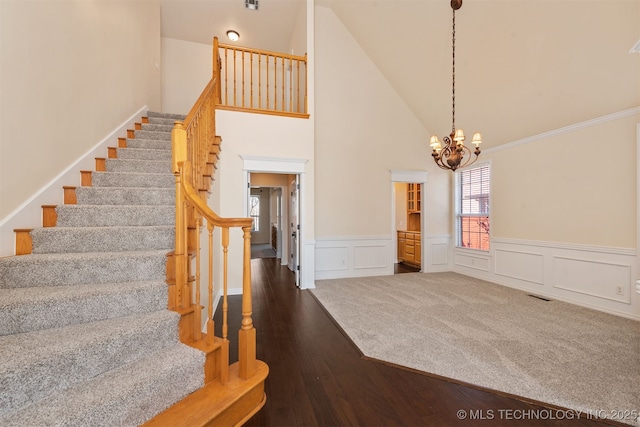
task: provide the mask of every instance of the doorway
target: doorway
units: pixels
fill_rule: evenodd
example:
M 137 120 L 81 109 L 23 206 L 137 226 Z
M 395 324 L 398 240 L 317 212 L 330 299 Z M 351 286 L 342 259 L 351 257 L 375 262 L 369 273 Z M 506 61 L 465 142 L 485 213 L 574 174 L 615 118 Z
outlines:
M 299 265 L 300 242 L 299 235 L 300 228 L 299 183 L 299 176 L 295 174 L 290 174 L 250 172 L 248 178 L 250 190 L 248 194 L 248 215 L 254 219 L 252 231 L 252 258 L 278 258 L 281 265 L 286 265 L 296 276 L 296 285 L 299 286 Z
M 425 209 L 425 193 L 427 172 L 417 171 L 392 171 L 392 232 L 395 250 L 393 255 L 394 274 L 425 271 L 426 260 L 423 255 L 425 252 L 423 243 L 424 239 Z

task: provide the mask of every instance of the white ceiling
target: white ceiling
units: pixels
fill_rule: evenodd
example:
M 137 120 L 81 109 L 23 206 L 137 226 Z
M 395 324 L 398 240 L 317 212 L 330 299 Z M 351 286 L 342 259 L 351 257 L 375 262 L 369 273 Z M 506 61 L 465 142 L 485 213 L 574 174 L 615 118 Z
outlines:
M 287 52 L 291 45 L 291 39 L 298 14 L 300 9 L 305 7 L 305 0 L 259 0 L 259 11 L 245 9 L 244 0 L 160 0 L 162 17 L 162 36 L 182 40 L 206 44 L 212 44 L 213 37 L 217 36 L 221 43 L 237 45 L 278 52 Z M 240 40 L 234 43 L 227 39 L 226 32 L 232 29 L 240 33 Z
M 456 14 L 456 126 L 464 128 L 467 134 L 482 130 L 486 148 L 545 132 L 640 105 L 640 55 L 629 52 L 640 37 L 640 3 L 636 0 L 464 0 L 464 5 Z M 330 7 L 339 19 L 428 131 L 444 137 L 451 129 L 451 12 L 449 0 L 316 0 L 316 6 Z M 225 37 L 227 29 L 235 29 L 242 35 L 237 45 L 281 52 L 289 51 L 296 18 L 306 0 L 260 0 L 260 11 L 245 10 L 244 0 L 161 0 L 162 36 L 209 44 L 215 34 L 224 43 L 232 44 Z

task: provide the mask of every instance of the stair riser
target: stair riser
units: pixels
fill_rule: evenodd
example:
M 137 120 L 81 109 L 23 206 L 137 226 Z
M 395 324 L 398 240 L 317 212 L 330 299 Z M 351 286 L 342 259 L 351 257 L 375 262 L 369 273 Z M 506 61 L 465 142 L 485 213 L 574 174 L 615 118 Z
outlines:
M 175 205 L 175 189 L 145 188 L 129 188 L 87 187 L 80 187 L 76 189 L 76 196 L 77 204 L 96 205 Z
M 67 228 L 56 227 L 34 229 L 31 233 L 33 243 L 32 248 L 32 254 L 61 253 L 108 252 L 152 250 L 166 249 L 168 251 L 174 248 L 174 237 L 175 233 L 173 227 L 107 227 L 103 228 L 95 227 L 86 228 L 78 227 Z
M 156 124 L 168 126 L 173 126 L 177 120 L 177 119 L 168 118 L 150 117 L 149 118 L 149 124 Z
M 152 149 L 157 150 L 166 150 L 171 151 L 171 141 L 164 140 L 144 139 L 135 139 L 128 138 L 126 141 L 126 148 Z
M 121 320 L 127 318 L 113 319 L 104 322 L 119 321 L 117 328 L 106 326 L 103 331 L 96 330 L 99 323 L 94 324 L 90 333 L 82 329 L 83 325 L 69 328 L 66 332 L 71 333 L 76 330 L 84 335 L 74 342 L 65 341 L 66 346 L 36 349 L 26 358 L 16 360 L 5 365 L 6 373 L 3 377 L 3 382 L 12 393 L 0 393 L 0 415 L 15 410 L 28 404 L 51 395 L 70 386 L 87 380 L 177 342 L 177 317 L 172 315 L 154 316 L 149 317 L 141 316 L 126 324 Z M 32 334 L 44 334 L 49 331 L 39 331 Z M 44 355 L 45 349 L 52 352 Z
M 171 161 L 172 156 L 170 150 L 139 149 L 131 148 L 121 148 L 116 150 L 116 157 L 114 158 L 125 160 L 148 160 Z
M 18 257 L 0 258 L 0 288 L 17 288 L 41 286 L 54 286 L 127 282 L 165 279 L 166 263 L 165 250 L 146 253 L 111 254 L 85 254 L 52 256 L 48 255 L 26 255 Z M 32 258 L 37 258 L 37 263 L 33 263 Z
M 168 174 L 172 172 L 171 167 L 171 160 L 165 160 L 160 161 L 150 160 L 132 160 L 110 159 L 106 159 L 106 171 L 111 172 L 138 172 L 143 171 L 147 173 L 161 174 L 166 173 Z
M 73 205 L 65 205 L 56 207 L 57 215 L 57 226 L 64 227 L 98 227 L 121 226 L 142 226 L 163 225 L 174 226 L 175 222 L 175 208 L 172 206 L 95 206 Z
M 168 119 L 184 121 L 186 117 L 185 115 L 176 114 L 168 113 L 164 113 L 148 111 L 147 113 L 147 117 L 148 117 L 150 121 L 152 118 L 157 118 Z
M 149 139 L 167 141 L 171 142 L 171 133 L 169 132 L 147 131 L 143 130 L 135 131 L 135 139 Z
M 168 294 L 166 284 L 161 281 L 156 282 L 139 282 L 120 284 L 94 285 L 82 285 L 74 288 L 83 288 L 79 292 L 71 294 L 64 292 L 65 288 L 45 288 L 36 296 L 31 296 L 31 292 L 20 299 L 13 298 L 8 302 L 9 297 L 5 295 L 4 300 L 0 300 L 0 335 L 17 334 L 90 322 L 130 315 L 134 306 L 139 314 L 166 309 Z
M 127 187 L 131 188 L 135 187 L 156 188 L 160 188 L 171 189 L 175 187 L 175 175 L 166 173 L 162 174 L 152 174 L 128 172 L 92 172 L 91 177 L 92 182 L 91 187 Z
M 148 124 L 142 124 L 142 126 L 141 130 L 150 131 L 167 132 L 171 132 L 173 128 L 173 123 L 167 124 L 160 124 L 150 123 Z

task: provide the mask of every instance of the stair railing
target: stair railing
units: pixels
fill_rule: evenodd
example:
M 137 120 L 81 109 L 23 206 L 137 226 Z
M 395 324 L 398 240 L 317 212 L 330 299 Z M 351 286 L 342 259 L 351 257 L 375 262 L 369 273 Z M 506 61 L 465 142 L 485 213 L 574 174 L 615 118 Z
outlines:
M 218 108 L 223 109 L 308 118 L 307 99 L 307 55 L 300 56 L 223 44 L 219 44 L 217 38 L 214 38 L 214 58 L 218 58 L 217 65 L 220 70 L 220 104 Z
M 251 254 L 250 242 L 251 218 L 222 218 L 210 209 L 206 202 L 219 148 L 220 138 L 215 135 L 215 112 L 219 91 L 219 84 L 214 63 L 214 76 L 186 118 L 184 122 L 176 121 L 172 133 L 172 169 L 175 177 L 176 217 L 175 249 L 168 264 L 167 274 L 169 285 L 169 308 L 181 314 L 180 335 L 182 342 L 203 350 L 207 355 L 205 366 L 205 383 L 217 378 L 224 384 L 228 381 L 229 365 L 227 309 L 230 229 L 237 228 L 242 229 L 243 250 L 242 273 L 242 321 L 239 333 L 239 375 L 241 379 L 249 379 L 256 372 L 256 336 L 252 321 L 252 306 L 250 262 Z M 217 226 L 221 231 L 222 261 L 222 338 L 214 337 L 213 309 L 214 295 L 214 244 L 213 233 Z M 205 221 L 208 233 L 208 282 L 206 333 L 202 333 L 201 295 L 200 286 L 202 262 L 201 258 L 200 231 Z M 219 358 L 212 353 L 219 347 L 221 351 Z M 195 257 L 195 270 L 192 261 Z

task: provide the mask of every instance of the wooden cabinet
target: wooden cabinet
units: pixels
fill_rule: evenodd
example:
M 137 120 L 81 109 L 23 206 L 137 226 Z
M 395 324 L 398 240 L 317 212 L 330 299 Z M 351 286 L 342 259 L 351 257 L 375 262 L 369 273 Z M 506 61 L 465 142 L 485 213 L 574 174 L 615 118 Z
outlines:
M 416 183 L 408 183 L 407 186 L 407 213 L 419 213 L 421 209 L 421 185 Z
M 398 262 L 405 262 L 420 267 L 421 265 L 421 233 L 413 231 L 398 231 Z

